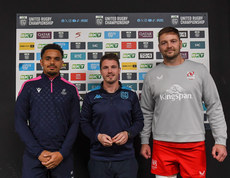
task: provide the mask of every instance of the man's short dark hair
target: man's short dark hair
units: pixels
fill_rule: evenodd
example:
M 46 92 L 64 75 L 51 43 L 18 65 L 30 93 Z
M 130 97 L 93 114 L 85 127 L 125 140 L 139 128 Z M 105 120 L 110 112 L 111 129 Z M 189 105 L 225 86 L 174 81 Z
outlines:
M 165 27 L 161 29 L 158 34 L 158 43 L 160 40 L 160 36 L 166 33 L 173 33 L 177 35 L 180 40 L 180 37 L 179 32 L 176 28 L 172 27 Z
M 63 59 L 64 54 L 63 50 L 60 45 L 53 43 L 52 44 L 48 44 L 43 47 L 41 51 L 41 59 L 46 50 L 50 49 L 54 49 L 60 51 L 60 52 L 62 56 Z
M 102 62 L 105 60 L 115 60 L 117 62 L 119 69 L 120 67 L 119 57 L 114 53 L 109 53 L 104 55 L 103 55 L 100 60 L 100 68 L 101 70 Z

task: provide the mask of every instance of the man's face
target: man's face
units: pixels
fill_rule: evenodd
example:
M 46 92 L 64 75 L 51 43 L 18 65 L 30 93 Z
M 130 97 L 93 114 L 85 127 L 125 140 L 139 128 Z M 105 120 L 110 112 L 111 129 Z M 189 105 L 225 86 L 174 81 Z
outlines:
M 107 60 L 107 59 L 102 62 L 100 71 L 102 76 L 104 80 L 104 82 L 109 83 L 107 84 L 112 84 L 118 81 L 119 80 L 120 70 L 119 66 L 118 65 L 117 61 L 113 60 Z
M 43 72 L 47 75 L 52 78 L 57 76 L 58 75 L 59 75 L 60 70 L 63 64 L 62 56 L 60 52 L 61 51 L 59 51 L 55 49 L 49 49 L 44 52 L 44 53 L 41 60 L 40 59 L 40 63 L 43 68 Z
M 159 41 L 159 46 L 158 44 L 159 49 L 162 54 L 164 59 L 169 60 L 175 59 L 180 53 L 180 49 L 182 48 L 182 42 L 176 34 L 172 33 L 165 33 L 161 35 Z

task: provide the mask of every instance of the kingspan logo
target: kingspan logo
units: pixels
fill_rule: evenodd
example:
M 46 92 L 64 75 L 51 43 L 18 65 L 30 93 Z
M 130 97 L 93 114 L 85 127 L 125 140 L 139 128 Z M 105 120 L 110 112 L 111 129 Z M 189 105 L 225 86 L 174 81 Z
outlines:
M 149 69 L 153 67 L 153 64 L 149 63 L 144 63 L 140 65 L 140 69 Z
M 84 69 L 85 68 L 85 64 L 73 64 L 72 67 L 72 69 Z
M 33 38 L 33 33 L 21 33 L 20 38 Z
M 204 53 L 192 53 L 192 58 L 204 58 Z
M 134 53 L 124 53 L 123 56 L 123 58 L 135 58 L 136 56 L 136 54 Z
M 160 95 L 160 100 L 166 100 L 177 101 L 175 100 L 179 101 L 183 100 L 192 99 L 192 94 L 188 94 L 184 92 L 186 92 L 185 89 L 183 89 L 180 85 L 176 84 L 174 84 L 174 85 L 169 88 L 171 89 L 166 90 L 166 92 L 165 93 Z
M 100 38 L 102 35 L 102 33 L 100 32 L 90 32 L 88 36 L 90 38 Z
M 119 44 L 117 43 L 106 43 L 106 48 L 118 48 Z

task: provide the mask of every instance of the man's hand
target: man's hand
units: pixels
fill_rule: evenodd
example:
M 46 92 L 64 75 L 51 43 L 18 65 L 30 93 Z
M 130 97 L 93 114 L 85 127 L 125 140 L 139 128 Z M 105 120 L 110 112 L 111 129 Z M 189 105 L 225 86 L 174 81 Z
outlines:
M 41 162 L 45 162 L 49 161 L 50 157 L 46 155 L 48 155 L 52 152 L 45 150 L 43 151 L 42 152 L 39 156 L 38 158 L 40 161 Z
M 151 158 L 151 149 L 149 145 L 147 144 L 142 144 L 141 151 L 140 152 L 143 157 L 147 159 Z
M 63 157 L 60 152 L 51 152 L 46 156 L 51 158 L 48 160 L 50 161 L 44 162 L 41 163 L 48 169 L 52 169 L 59 165 L 63 159 Z
M 116 143 L 117 145 L 121 145 L 125 144 L 128 140 L 128 132 L 126 131 L 122 131 L 124 132 L 121 132 L 116 135 L 112 138 L 113 143 Z
M 225 146 L 224 145 L 216 144 L 215 144 L 212 149 L 212 154 L 213 158 L 217 159 L 219 162 L 223 162 L 227 155 L 227 151 Z
M 111 137 L 105 134 L 98 134 L 98 139 L 100 143 L 104 146 L 108 147 L 112 146 L 113 143 Z

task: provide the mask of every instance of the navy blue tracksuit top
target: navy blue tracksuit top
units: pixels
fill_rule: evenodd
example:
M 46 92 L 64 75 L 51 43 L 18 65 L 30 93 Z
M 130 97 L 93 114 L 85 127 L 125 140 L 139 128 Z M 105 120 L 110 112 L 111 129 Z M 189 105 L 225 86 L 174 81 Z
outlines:
M 119 161 L 133 158 L 135 157 L 135 153 L 133 145 L 133 138 L 142 130 L 143 126 L 143 117 L 142 113 L 138 99 L 137 94 L 130 89 L 131 88 L 123 87 L 120 82 L 120 88 L 114 93 L 108 93 L 102 88 L 103 82 L 101 86 L 86 94 L 83 104 L 81 114 L 81 128 L 83 133 L 89 138 L 91 142 L 90 151 L 90 155 L 91 159 L 103 161 Z M 99 133 L 108 135 L 112 138 L 117 134 L 123 131 L 128 131 L 130 134 L 129 138 L 126 144 L 122 145 L 116 145 L 115 143 L 110 147 L 105 147 L 98 141 L 97 137 Z
M 15 110 L 15 127 L 17 132 L 24 143 L 25 143 L 27 152 L 33 156 L 38 157 L 43 150 L 54 151 L 59 151 L 64 158 L 68 156 L 71 150 L 77 135 L 80 118 L 80 114 L 79 95 L 77 89 L 74 85 L 62 78 L 63 77 L 58 76 L 52 80 L 50 79 L 43 73 L 42 75 L 33 79 L 26 81 L 22 86 L 17 98 Z

